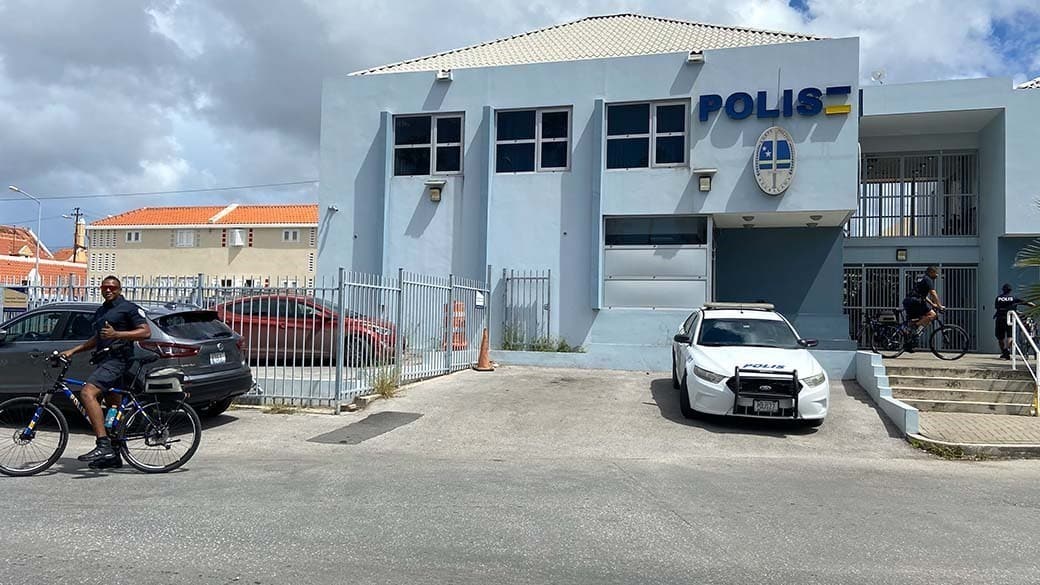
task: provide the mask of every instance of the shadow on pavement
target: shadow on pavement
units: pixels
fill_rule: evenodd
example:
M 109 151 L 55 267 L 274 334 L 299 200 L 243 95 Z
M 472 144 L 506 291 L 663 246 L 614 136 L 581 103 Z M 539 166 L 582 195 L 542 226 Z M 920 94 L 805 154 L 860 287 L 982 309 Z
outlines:
M 679 390 L 673 388 L 670 379 L 663 378 L 650 381 L 650 392 L 663 417 L 668 420 L 686 426 L 697 427 L 709 432 L 721 434 L 743 434 L 783 438 L 791 435 L 802 436 L 815 434 L 819 429 L 805 427 L 795 420 L 778 420 L 756 419 L 710 415 L 702 415 L 699 419 L 693 420 L 684 418 L 679 407 Z

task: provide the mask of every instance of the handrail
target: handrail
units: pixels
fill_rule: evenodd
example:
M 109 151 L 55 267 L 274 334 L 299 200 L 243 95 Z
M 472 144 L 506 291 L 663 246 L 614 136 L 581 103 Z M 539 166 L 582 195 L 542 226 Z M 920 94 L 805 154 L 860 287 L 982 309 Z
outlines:
M 1033 378 L 1034 384 L 1033 400 L 1031 414 L 1036 417 L 1040 412 L 1040 349 L 1031 337 L 1028 330 L 1016 311 L 1010 310 L 1007 314 L 1007 323 L 1011 330 L 1012 345 L 1010 351 L 1013 371 L 1017 369 L 1017 359 L 1020 354 L 1022 361 Z M 1021 332 L 1023 337 L 1031 348 L 1035 359 L 1035 367 L 1031 365 L 1018 343 L 1018 332 Z

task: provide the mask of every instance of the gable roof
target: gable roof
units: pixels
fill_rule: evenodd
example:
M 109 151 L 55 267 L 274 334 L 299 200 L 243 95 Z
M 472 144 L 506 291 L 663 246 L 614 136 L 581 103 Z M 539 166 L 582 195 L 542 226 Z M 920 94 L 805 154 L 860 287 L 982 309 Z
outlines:
M 91 227 L 139 226 L 143 227 L 152 226 L 195 225 L 203 226 L 214 225 L 318 225 L 318 204 L 269 205 L 245 205 L 232 204 L 225 206 L 199 206 L 140 208 L 90 223 Z
M 1040 76 L 1030 81 L 1020 84 L 1016 89 L 1040 89 Z
M 12 256 L 35 257 L 37 243 L 36 234 L 29 229 L 15 226 L 0 225 L 0 256 Z M 53 255 L 41 241 L 40 245 L 40 259 L 53 259 Z
M 59 278 L 66 281 L 70 275 L 75 276 L 77 282 L 82 283 L 86 282 L 87 268 L 85 264 L 41 259 L 39 265 L 40 271 L 39 282 L 48 285 L 55 284 Z M 29 278 L 29 274 L 35 269 L 35 259 L 20 257 L 8 257 L 0 256 L 0 284 L 18 284 Z
M 701 23 L 626 13 L 590 17 L 480 44 L 356 72 L 350 75 L 358 75 L 526 64 L 657 54 L 817 40 L 822 38 L 807 35 Z

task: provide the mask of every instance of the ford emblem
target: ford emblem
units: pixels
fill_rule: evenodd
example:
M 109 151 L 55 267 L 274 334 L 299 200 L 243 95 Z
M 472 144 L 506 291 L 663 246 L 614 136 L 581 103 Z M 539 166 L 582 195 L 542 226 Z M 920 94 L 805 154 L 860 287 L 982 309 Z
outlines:
M 216 347 L 217 347 L 218 350 L 223 350 L 224 348 L 224 347 L 223 343 L 218 343 Z
M 764 391 L 772 391 L 772 386 L 768 385 L 761 385 L 759 388 L 759 390 Z

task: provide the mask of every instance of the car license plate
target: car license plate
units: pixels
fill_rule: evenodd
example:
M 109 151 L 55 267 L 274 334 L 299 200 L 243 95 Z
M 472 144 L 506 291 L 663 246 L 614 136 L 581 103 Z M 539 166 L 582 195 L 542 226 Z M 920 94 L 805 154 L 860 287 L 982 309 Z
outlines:
M 226 354 L 223 352 L 216 352 L 211 354 L 210 355 L 210 361 L 211 365 L 215 365 L 222 364 L 226 363 Z
M 753 407 L 756 413 L 770 414 L 778 412 L 779 408 L 779 404 L 778 401 L 772 400 L 755 400 Z

